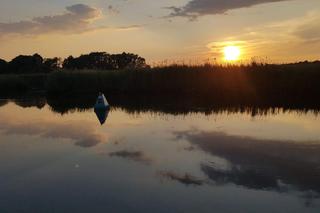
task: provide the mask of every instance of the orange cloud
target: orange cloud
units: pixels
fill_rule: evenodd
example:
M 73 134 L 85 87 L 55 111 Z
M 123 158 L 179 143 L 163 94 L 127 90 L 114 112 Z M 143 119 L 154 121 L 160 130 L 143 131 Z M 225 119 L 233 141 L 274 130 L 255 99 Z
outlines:
M 57 32 L 64 32 L 73 33 L 87 31 L 92 28 L 92 21 L 101 17 L 102 13 L 99 9 L 82 4 L 76 4 L 65 8 L 66 12 L 62 14 L 58 15 L 48 16 L 36 17 L 31 20 L 25 20 L 17 22 L 5 23 L 0 23 L 0 30 L 1 34 L 21 34 L 34 35 L 46 33 Z

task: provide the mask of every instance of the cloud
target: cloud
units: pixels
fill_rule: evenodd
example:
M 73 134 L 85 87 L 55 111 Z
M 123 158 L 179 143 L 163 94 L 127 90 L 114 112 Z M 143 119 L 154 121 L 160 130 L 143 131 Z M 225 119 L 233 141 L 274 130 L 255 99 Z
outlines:
M 112 157 L 118 157 L 128 159 L 133 161 L 140 162 L 147 164 L 150 164 L 152 160 L 142 152 L 140 151 L 136 151 L 120 150 L 122 151 L 113 152 L 109 153 L 109 156 Z
M 46 33 L 59 32 L 76 33 L 81 32 L 88 31 L 95 28 L 92 24 L 93 20 L 100 18 L 102 14 L 100 10 L 96 8 L 83 4 L 77 4 L 70 6 L 66 7 L 66 11 L 62 14 L 57 15 L 49 16 L 36 17 L 31 20 L 25 20 L 17 22 L 4 23 L 0 23 L 0 34 L 15 34 L 32 35 L 36 35 Z
M 274 61 L 268 61 L 272 58 L 278 58 L 278 62 L 290 61 L 299 59 L 300 61 L 301 54 L 307 55 L 315 59 L 318 59 L 318 51 L 320 44 L 320 14 L 318 10 L 315 10 L 307 13 L 301 17 L 297 17 L 283 21 L 270 23 L 259 26 L 245 28 L 242 34 L 240 31 L 236 36 L 224 37 L 223 39 L 214 41 L 206 45 L 210 52 L 209 54 L 213 57 L 221 58 L 223 54 L 223 48 L 228 45 L 235 45 L 241 48 L 243 55 L 242 59 L 249 60 L 252 58 L 257 58 L 260 60 L 266 60 L 267 63 L 278 63 Z
M 133 30 L 140 29 L 144 26 L 142 25 L 131 25 L 127 26 L 120 26 L 112 29 L 114 29 L 115 30 L 122 31 Z
M 320 41 L 320 15 L 319 11 L 317 12 L 312 12 L 308 14 L 300 20 L 296 22 L 299 22 L 294 27 L 292 31 L 292 35 L 296 36 L 296 37 L 308 42 L 311 42 Z
M 109 5 L 108 8 L 108 12 L 111 14 L 119 14 L 120 12 L 121 11 L 114 6 L 113 5 Z
M 287 1 L 291 1 L 289 0 L 222 0 L 224 1 L 218 0 L 190 0 L 185 6 L 179 7 L 168 7 L 166 8 L 172 10 L 172 13 L 168 16 L 171 17 L 185 17 L 189 18 L 193 20 L 200 16 L 208 15 L 223 14 L 230 10 L 241 8 L 250 7 L 261 4 L 269 3 Z

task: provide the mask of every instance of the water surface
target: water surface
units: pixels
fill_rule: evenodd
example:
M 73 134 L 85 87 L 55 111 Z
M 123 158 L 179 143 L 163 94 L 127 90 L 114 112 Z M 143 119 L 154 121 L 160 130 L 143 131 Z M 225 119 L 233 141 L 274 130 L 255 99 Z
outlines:
M 45 102 L 35 102 L 23 100 L 17 101 L 0 100 L 0 212 L 7 212 L 194 212 L 320 212 L 320 117 L 313 113 L 290 110 L 272 109 L 267 113 L 254 116 L 252 112 L 237 110 L 224 110 L 208 113 L 195 112 L 183 113 L 164 113 L 160 111 L 150 110 L 137 111 L 123 107 L 112 107 L 103 126 L 92 109 L 76 109 L 59 112 Z

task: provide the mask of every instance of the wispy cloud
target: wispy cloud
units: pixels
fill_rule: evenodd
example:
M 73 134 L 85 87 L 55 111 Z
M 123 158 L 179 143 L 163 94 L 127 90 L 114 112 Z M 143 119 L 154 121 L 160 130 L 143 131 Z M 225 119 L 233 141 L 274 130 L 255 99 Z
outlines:
M 108 8 L 107 7 L 109 13 L 112 14 L 119 14 L 120 12 L 120 10 L 114 6 L 113 5 L 109 5 Z
M 253 57 L 276 56 L 288 57 L 296 55 L 295 53 L 313 54 L 313 49 L 309 46 L 316 47 L 320 47 L 320 15 L 319 11 L 312 11 L 301 17 L 298 17 L 284 21 L 271 23 L 260 26 L 250 27 L 244 30 L 244 32 L 232 37 L 225 37 L 224 40 L 219 40 L 208 43 L 206 47 L 210 49 L 210 55 L 213 57 L 221 57 L 223 53 L 223 47 L 230 45 L 234 45 L 239 46 L 242 50 L 246 60 Z
M 248 7 L 250 7 L 261 4 L 278 2 L 285 1 L 291 1 L 289 0 L 222 0 L 224 1 L 218 0 L 191 0 L 185 5 L 181 7 L 177 7 L 173 6 L 166 8 L 172 10 L 171 15 L 170 13 L 169 17 L 186 17 L 192 20 L 194 20 L 198 17 L 206 15 L 224 14 L 225 13 L 230 10 Z
M 308 42 L 320 41 L 320 12 L 318 11 L 313 11 L 309 13 L 302 19 L 299 19 L 294 26 L 292 32 L 292 34 L 301 39 Z
M 21 34 L 34 35 L 46 33 L 57 32 L 61 32 L 74 33 L 87 31 L 95 28 L 92 24 L 93 21 L 101 17 L 102 13 L 100 9 L 83 4 L 77 4 L 70 6 L 66 7 L 66 11 L 64 13 L 56 15 L 36 17 L 31 20 L 23 20 L 18 22 L 0 23 L 0 32 L 3 34 Z

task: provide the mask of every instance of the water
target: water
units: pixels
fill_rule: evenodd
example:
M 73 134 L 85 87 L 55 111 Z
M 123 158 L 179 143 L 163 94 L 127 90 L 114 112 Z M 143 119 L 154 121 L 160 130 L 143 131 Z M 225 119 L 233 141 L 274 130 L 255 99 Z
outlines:
M 195 112 L 183 113 L 165 113 L 160 110 L 136 110 L 124 107 L 115 107 L 108 113 L 106 122 L 102 126 L 92 108 L 81 109 L 57 110 L 52 102 L 50 106 L 44 101 L 36 101 L 16 100 L 15 102 L 2 100 L 0 110 L 0 212 L 7 212 L 179 212 L 320 212 L 320 117 L 311 112 L 272 110 L 252 117 L 252 111 L 232 110 L 224 110 L 208 113 Z

